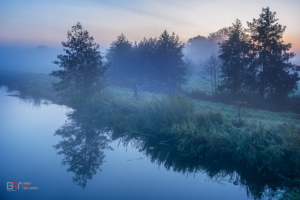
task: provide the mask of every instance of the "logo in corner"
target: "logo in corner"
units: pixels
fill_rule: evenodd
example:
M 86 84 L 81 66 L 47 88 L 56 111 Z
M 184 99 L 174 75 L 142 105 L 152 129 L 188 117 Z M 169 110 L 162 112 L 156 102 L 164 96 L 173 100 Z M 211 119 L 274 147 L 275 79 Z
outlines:
M 21 187 L 24 190 L 36 190 L 39 188 L 37 187 L 31 187 L 30 184 L 31 186 L 31 182 L 7 182 L 7 191 L 16 191 L 20 189 Z
M 22 185 L 22 182 L 16 183 L 18 182 L 7 182 L 7 190 L 10 191 L 15 191 L 19 189 L 21 188 L 18 186 Z

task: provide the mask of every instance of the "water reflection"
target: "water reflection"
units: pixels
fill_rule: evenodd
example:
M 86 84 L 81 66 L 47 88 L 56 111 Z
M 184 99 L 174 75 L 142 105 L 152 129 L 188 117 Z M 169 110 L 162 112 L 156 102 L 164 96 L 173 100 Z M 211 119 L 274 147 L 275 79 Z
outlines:
M 51 104 L 51 101 L 47 100 L 46 100 L 43 98 L 41 96 L 39 91 L 29 92 L 31 93 L 24 91 L 20 92 L 15 90 L 14 88 L 10 87 L 5 87 L 7 93 L 9 93 L 9 96 L 14 96 L 19 98 L 23 103 L 27 103 L 35 107 L 40 107 L 42 103 L 43 104 Z
M 142 152 L 154 163 L 158 165 L 163 165 L 168 170 L 181 173 L 187 176 L 197 177 L 197 174 L 204 174 L 208 177 L 202 181 L 215 182 L 215 184 L 222 185 L 230 184 L 237 185 L 246 190 L 248 198 L 261 199 L 267 196 L 270 198 L 270 192 L 281 191 L 286 191 L 291 188 L 281 180 L 270 177 L 263 176 L 257 174 L 257 171 L 247 166 L 246 164 L 238 162 L 234 162 L 230 159 L 226 158 L 217 159 L 208 159 L 201 157 L 190 157 L 183 155 L 177 150 L 176 143 L 172 139 L 162 136 L 158 138 L 142 135 L 137 133 L 123 134 L 118 133 L 115 131 L 112 135 L 113 140 L 119 140 L 124 146 L 128 146 L 131 143 Z
M 74 118 L 72 118 L 67 122 L 59 129 L 55 132 L 54 136 L 61 136 L 62 140 L 57 144 L 53 146 L 58 152 L 57 153 L 64 156 L 62 163 L 63 165 L 67 165 L 68 167 L 67 171 L 70 172 L 70 171 L 74 173 L 73 181 L 83 188 L 86 188 L 87 180 L 91 180 L 98 170 L 101 171 L 100 166 L 103 164 L 105 156 L 104 151 L 106 149 L 113 149 L 108 145 L 111 141 L 109 135 L 109 131 L 100 130 L 100 129 L 92 126 L 92 124 L 86 122 L 80 121 Z
M 206 175 L 207 178 L 202 180 L 205 182 L 214 182 L 216 186 L 232 184 L 245 189 L 249 198 L 257 199 L 261 199 L 265 198 L 267 193 L 271 191 L 288 191 L 291 187 L 283 181 L 270 177 L 263 176 L 257 174 L 257 170 L 249 167 L 244 163 L 232 161 L 230 158 L 209 159 L 202 157 L 190 157 L 183 154 L 178 150 L 174 139 L 162 135 L 158 137 L 134 132 L 124 134 L 117 130 L 108 129 L 88 117 L 77 117 L 82 115 L 76 111 L 69 116 L 69 121 L 65 123 L 62 127 L 55 132 L 55 136 L 61 136 L 62 140 L 53 147 L 58 151 L 58 154 L 65 155 L 61 163 L 68 166 L 68 170 L 74 173 L 73 181 L 83 188 L 85 188 L 89 179 L 90 181 L 100 168 L 104 161 L 105 156 L 104 149 L 112 149 L 109 144 L 113 141 L 116 141 L 125 148 L 136 148 L 155 164 L 159 166 L 163 166 L 168 170 L 173 170 L 174 172 L 181 173 L 187 176 L 197 177 L 197 175 Z

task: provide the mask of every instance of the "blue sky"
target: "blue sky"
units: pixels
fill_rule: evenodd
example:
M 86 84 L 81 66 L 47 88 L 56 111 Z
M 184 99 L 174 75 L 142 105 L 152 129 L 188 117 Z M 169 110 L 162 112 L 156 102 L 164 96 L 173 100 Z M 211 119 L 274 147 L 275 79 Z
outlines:
M 300 16 L 299 12 L 300 4 L 299 0 L 219 0 L 213 0 L 209 1 L 203 0 L 185 0 L 187 1 L 177 0 L 168 1 L 160 0 L 145 1 L 137 0 L 109 0 L 87 0 L 83 1 L 77 0 L 53 0 L 49 1 L 45 0 L 0 0 L 0 46 L 12 46 L 35 47 L 39 45 L 44 45 L 54 48 L 61 48 L 61 41 L 66 41 L 66 33 L 74 25 L 78 22 L 82 23 L 84 29 L 88 30 L 90 33 L 101 46 L 107 48 L 112 41 L 123 32 L 130 41 L 138 41 L 145 37 L 157 37 L 165 29 L 170 32 L 175 32 L 183 42 L 198 35 L 206 36 L 210 33 L 231 25 L 238 17 L 246 27 L 246 22 L 259 17 L 262 7 L 270 7 L 271 11 L 276 11 L 279 24 L 287 26 L 286 32 L 284 36 L 284 41 L 293 43 L 292 51 L 300 51 L 300 29 L 299 22 Z

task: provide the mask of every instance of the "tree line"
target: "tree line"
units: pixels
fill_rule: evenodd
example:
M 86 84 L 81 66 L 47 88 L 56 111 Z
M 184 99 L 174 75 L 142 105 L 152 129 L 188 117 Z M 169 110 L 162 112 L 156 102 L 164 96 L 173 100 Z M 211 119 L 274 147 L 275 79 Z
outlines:
M 189 40 L 188 45 L 192 46 L 203 41 L 207 43 L 216 42 L 219 46 L 219 51 L 208 58 L 202 66 L 204 75 L 210 78 L 214 95 L 225 94 L 232 99 L 248 100 L 253 99 L 282 99 L 293 93 L 297 89 L 297 83 L 300 79 L 298 73 L 300 67 L 291 63 L 290 59 L 296 55 L 289 51 L 292 45 L 284 43 L 283 37 L 286 27 L 277 23 L 276 14 L 268 8 L 263 8 L 259 18 L 247 23 L 248 28 L 244 28 L 238 18 L 232 26 L 210 34 L 208 38 L 198 36 Z M 149 84 L 158 84 L 175 82 L 177 86 L 187 83 L 189 70 L 191 64 L 190 60 L 186 59 L 183 51 L 185 46 L 175 33 L 169 34 L 166 30 L 157 38 L 145 38 L 138 42 L 131 42 L 122 34 L 111 44 L 104 57 L 100 54 L 99 47 L 89 35 L 87 31 L 83 30 L 79 22 L 68 34 L 68 41 L 62 43 L 65 48 L 66 55 L 58 55 L 58 61 L 53 62 L 64 69 L 51 72 L 51 75 L 61 78 L 61 82 L 54 84 L 54 88 L 63 96 L 88 96 L 104 87 L 105 75 L 109 70 L 109 81 L 115 84 L 131 87 L 136 84 L 144 85 Z

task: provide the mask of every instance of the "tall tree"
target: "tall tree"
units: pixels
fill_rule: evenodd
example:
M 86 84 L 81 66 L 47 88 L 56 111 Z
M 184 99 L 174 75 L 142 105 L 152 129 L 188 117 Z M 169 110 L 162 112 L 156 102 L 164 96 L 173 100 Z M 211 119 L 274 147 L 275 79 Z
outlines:
M 186 82 L 187 69 L 188 67 L 184 61 L 183 57 L 184 57 L 183 51 L 184 45 L 179 41 L 179 37 L 174 34 L 170 35 L 167 31 L 164 31 L 159 38 L 154 38 L 144 39 L 138 43 L 136 42 L 133 44 L 127 40 L 123 34 L 117 38 L 117 40 L 112 43 L 110 48 L 107 52 L 106 56 L 107 60 L 111 62 L 112 66 L 111 75 L 111 79 L 117 79 L 124 86 L 124 81 L 131 84 L 146 84 L 167 83 L 174 82 L 179 85 Z
M 291 64 L 289 60 L 296 55 L 292 52 L 288 52 L 291 47 L 291 43 L 285 44 L 282 38 L 285 31 L 286 27 L 275 22 L 279 20 L 275 18 L 276 12 L 271 12 L 268 6 L 267 8 L 262 8 L 262 12 L 259 19 L 255 19 L 254 18 L 252 22 L 248 22 L 249 31 L 251 34 L 252 39 L 254 43 L 258 49 L 258 54 L 255 61 L 258 68 L 259 94 L 261 99 L 267 98 L 271 98 L 284 97 L 294 92 L 295 89 L 297 89 L 297 81 L 299 80 L 299 76 L 296 71 L 300 69 L 295 65 Z
M 250 47 L 248 37 L 243 28 L 241 22 L 237 19 L 230 30 L 229 35 L 229 39 L 224 41 L 220 46 L 219 54 L 220 53 L 219 57 L 222 63 L 221 72 L 221 84 L 219 88 L 222 91 L 230 93 L 233 96 L 237 96 L 245 93 L 245 84 L 244 79 L 246 71 L 250 61 L 249 56 Z
M 138 67 L 136 70 L 137 70 L 137 74 L 136 75 L 139 83 L 142 84 L 152 84 L 156 82 L 159 71 L 157 69 L 156 53 L 157 49 L 157 38 L 145 38 L 139 42 L 135 48 L 135 54 L 137 62 L 136 63 Z
M 95 92 L 101 89 L 104 85 L 104 74 L 107 70 L 109 66 L 103 64 L 102 59 L 103 59 L 99 50 L 100 46 L 94 42 L 94 38 L 89 36 L 89 31 L 83 30 L 82 26 L 78 21 L 77 25 L 73 26 L 71 31 L 67 32 L 68 42 L 61 42 L 67 55 L 57 55 L 58 61 L 54 61 L 54 64 L 60 65 L 58 66 L 64 69 L 51 72 L 51 76 L 59 77 L 61 81 L 53 84 L 54 89 L 59 92 L 62 97 L 69 99 L 76 99 L 90 96 Z
M 122 35 L 118 36 L 116 41 L 113 41 L 108 50 L 106 54 L 106 58 L 111 64 L 111 70 L 110 75 L 114 81 L 114 83 L 120 84 L 124 84 L 124 80 L 126 82 L 130 80 L 133 76 L 134 70 L 134 64 L 133 45 L 125 36 L 124 34 L 120 34 Z
M 157 50 L 156 52 L 157 66 L 160 69 L 157 69 L 158 75 L 158 81 L 163 83 L 170 82 L 174 82 L 179 85 L 186 83 L 186 79 L 187 69 L 183 59 L 184 57 L 183 51 L 184 45 L 184 44 L 179 41 L 179 37 L 175 35 L 175 33 L 170 34 L 165 30 L 160 36 L 158 39 Z

